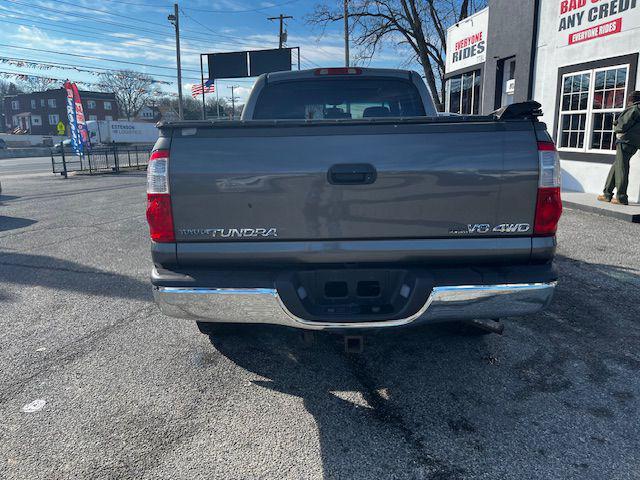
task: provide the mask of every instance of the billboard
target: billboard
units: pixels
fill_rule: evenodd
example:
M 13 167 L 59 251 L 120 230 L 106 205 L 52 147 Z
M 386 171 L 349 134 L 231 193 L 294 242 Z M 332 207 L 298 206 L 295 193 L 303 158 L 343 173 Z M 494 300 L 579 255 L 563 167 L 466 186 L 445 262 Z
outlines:
M 445 67 L 447 75 L 452 72 L 470 67 L 477 64 L 484 63 L 486 59 L 488 24 L 489 10 L 485 9 L 459 22 L 448 29 L 447 34 L 446 65 Z
M 291 71 L 292 50 L 298 47 L 288 48 L 247 51 L 224 53 L 206 54 L 208 66 L 208 80 L 222 79 L 243 78 L 255 76 L 265 73 L 280 71 Z
M 291 71 L 292 57 L 291 49 L 285 48 L 281 49 L 250 51 L 249 54 L 250 76 L 257 76 L 266 73 L 278 71 Z
M 558 39 L 557 46 L 562 47 L 577 44 L 611 36 L 621 32 L 640 28 L 640 3 L 635 0 L 620 0 L 613 2 L 597 2 L 593 0 L 558 0 Z
M 247 52 L 234 52 L 230 53 L 207 54 L 208 64 L 209 79 L 214 80 L 220 78 L 239 78 L 248 77 L 248 71 Z

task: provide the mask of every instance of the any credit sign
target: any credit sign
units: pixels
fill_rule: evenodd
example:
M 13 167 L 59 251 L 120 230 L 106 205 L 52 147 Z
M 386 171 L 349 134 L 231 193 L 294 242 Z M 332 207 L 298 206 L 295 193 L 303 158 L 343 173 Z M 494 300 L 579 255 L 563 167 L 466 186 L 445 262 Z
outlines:
M 616 34 L 621 32 L 640 28 L 640 0 L 560 0 L 559 5 L 559 15 L 558 32 L 560 36 L 559 46 L 572 45 Z

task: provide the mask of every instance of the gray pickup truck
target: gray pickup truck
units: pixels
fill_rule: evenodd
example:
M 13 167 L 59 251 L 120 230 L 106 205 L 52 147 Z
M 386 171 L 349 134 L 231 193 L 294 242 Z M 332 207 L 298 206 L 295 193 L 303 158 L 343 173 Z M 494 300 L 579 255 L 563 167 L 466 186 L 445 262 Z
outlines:
M 558 275 L 552 263 L 556 246 L 555 232 L 561 212 L 559 163 L 556 151 L 543 123 L 538 122 L 539 103 L 514 104 L 489 116 L 439 116 L 419 75 L 410 71 L 356 68 L 326 68 L 312 70 L 266 74 L 257 79 L 240 121 L 184 121 L 159 124 L 160 134 L 149 163 L 147 216 L 150 227 L 154 267 L 151 278 L 155 300 L 166 315 L 195 320 L 205 334 L 229 324 L 269 324 L 323 330 L 376 329 L 449 321 L 490 320 L 535 313 L 549 305 Z

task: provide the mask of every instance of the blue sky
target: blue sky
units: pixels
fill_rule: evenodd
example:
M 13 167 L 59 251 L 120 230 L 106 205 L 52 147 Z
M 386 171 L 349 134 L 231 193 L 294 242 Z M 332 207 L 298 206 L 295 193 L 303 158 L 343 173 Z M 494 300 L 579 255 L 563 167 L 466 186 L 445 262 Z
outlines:
M 175 44 L 173 29 L 166 16 L 173 12 L 173 0 L 0 0 L 0 57 L 71 64 L 87 68 L 128 68 L 150 74 L 156 79 L 175 82 L 162 89 L 177 92 L 175 80 Z M 343 59 L 343 45 L 341 25 L 330 26 L 323 34 L 319 28 L 306 25 L 304 18 L 321 0 L 183 0 L 179 2 L 181 10 L 181 49 L 185 94 L 190 94 L 190 86 L 199 80 L 199 53 L 218 52 L 278 47 L 278 22 L 265 19 L 281 13 L 295 17 L 287 22 L 288 46 L 301 46 L 302 68 L 342 65 Z M 0 63 L 0 70 L 96 83 L 100 78 L 89 73 L 57 69 L 41 70 Z M 237 92 L 243 100 L 251 87 L 252 79 L 219 81 L 218 87 L 221 98 L 230 96 L 230 85 L 241 85 Z M 404 56 L 383 51 L 369 66 L 405 67 Z M 114 62 L 15 48 L 22 47 L 113 59 Z M 343 0 L 323 0 L 328 4 L 340 5 Z M 126 64 L 122 62 L 142 63 L 153 66 Z

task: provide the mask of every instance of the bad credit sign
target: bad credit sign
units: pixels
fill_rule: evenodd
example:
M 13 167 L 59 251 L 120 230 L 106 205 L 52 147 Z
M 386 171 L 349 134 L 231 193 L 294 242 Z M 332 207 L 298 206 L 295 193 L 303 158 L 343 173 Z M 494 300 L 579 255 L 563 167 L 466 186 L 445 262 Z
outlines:
M 459 70 L 481 63 L 485 62 L 486 58 L 488 22 L 488 9 L 484 9 L 476 14 L 463 20 L 449 28 L 447 32 L 446 74 Z
M 558 46 L 563 46 L 579 44 L 603 38 L 640 27 L 640 0 L 562 0 L 559 2 L 558 29 L 559 39 Z

